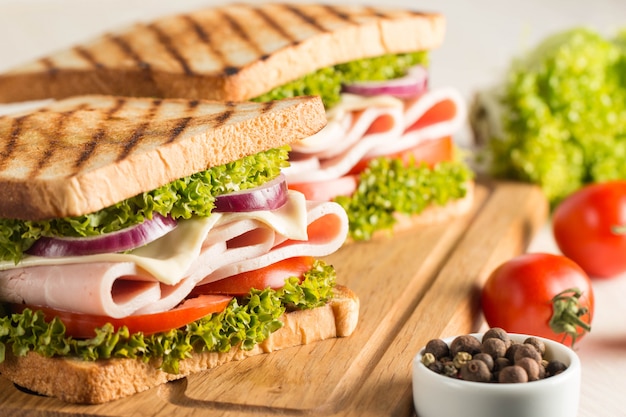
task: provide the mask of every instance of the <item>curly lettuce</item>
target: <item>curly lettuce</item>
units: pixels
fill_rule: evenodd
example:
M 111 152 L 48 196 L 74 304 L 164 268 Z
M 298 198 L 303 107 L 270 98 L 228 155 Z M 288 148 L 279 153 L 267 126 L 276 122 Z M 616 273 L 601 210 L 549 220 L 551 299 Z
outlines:
M 277 87 L 262 95 L 252 100 L 262 102 L 305 95 L 316 95 L 321 97 L 327 110 L 337 104 L 340 100 L 342 85 L 358 81 L 380 81 L 397 78 L 405 74 L 408 68 L 418 64 L 427 65 L 428 55 L 427 51 L 402 54 L 392 54 L 357 60 L 324 68 L 281 86 Z
M 400 160 L 382 157 L 371 160 L 367 167 L 360 175 L 357 189 L 352 196 L 340 196 L 335 199 L 347 212 L 349 220 L 349 235 L 355 240 L 369 240 L 376 231 L 392 229 L 398 220 L 394 214 L 399 213 L 410 216 L 419 214 L 428 206 L 433 204 L 442 206 L 453 200 L 466 196 L 468 183 L 473 177 L 473 171 L 461 161 L 444 161 L 431 168 L 425 164 L 410 163 L 406 165 Z
M 23 356 L 32 351 L 46 357 L 76 357 L 86 361 L 114 358 L 130 358 L 146 361 L 159 360 L 163 371 L 178 374 L 180 361 L 190 357 L 195 352 L 226 352 L 233 348 L 249 350 L 266 339 L 270 334 L 284 326 L 279 317 L 289 310 L 301 310 L 315 308 L 326 304 L 333 296 L 333 291 L 336 281 L 336 273 L 332 266 L 317 260 L 309 271 L 304 273 L 304 280 L 296 276 L 288 278 L 284 287 L 279 289 L 252 290 L 250 294 L 242 299 L 234 298 L 223 312 L 213 314 L 189 324 L 182 328 L 146 336 L 141 333 L 130 334 L 126 326 L 116 330 L 109 324 L 95 330 L 95 337 L 88 339 L 75 339 L 65 335 L 65 325 L 57 317 L 46 323 L 43 312 L 26 309 L 21 313 L 9 314 L 5 311 L 0 311 L 0 363 L 5 359 L 5 349 L 10 348 L 15 356 Z
M 626 177 L 626 31 L 622 31 L 615 39 L 608 39 L 589 29 L 577 28 L 551 36 L 526 56 L 513 64 L 502 98 L 504 134 L 489 141 L 490 170 L 496 176 L 521 180 L 539 184 L 553 205 L 586 183 Z
M 152 218 L 154 212 L 164 216 L 169 215 L 176 219 L 187 219 L 193 216 L 209 216 L 214 207 L 215 197 L 227 193 L 252 188 L 277 177 L 281 168 L 287 166 L 289 147 L 285 146 L 259 153 L 179 179 L 154 190 L 143 193 L 96 212 L 80 216 L 38 221 L 26 221 L 11 219 L 0 219 L 0 259 L 13 261 L 18 263 L 27 249 L 38 239 L 45 236 L 89 236 L 98 235 L 123 229 Z

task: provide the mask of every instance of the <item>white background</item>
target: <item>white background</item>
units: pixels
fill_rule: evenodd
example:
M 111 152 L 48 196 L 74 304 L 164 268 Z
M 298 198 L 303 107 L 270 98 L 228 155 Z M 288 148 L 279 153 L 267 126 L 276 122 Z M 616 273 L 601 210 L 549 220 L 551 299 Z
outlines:
M 468 101 L 476 91 L 492 86 L 502 78 L 512 58 L 531 47 L 548 34 L 575 26 L 584 25 L 611 36 L 618 28 L 626 27 L 626 0 L 528 0 L 524 1 L 468 0 L 381 1 L 360 2 L 362 3 L 407 6 L 417 9 L 442 12 L 447 16 L 448 27 L 445 45 L 431 54 L 432 86 L 456 86 Z M 107 30 L 125 26 L 137 20 L 145 20 L 167 13 L 191 9 L 218 2 L 191 0 L 184 1 L 164 0 L 0 0 L 0 71 L 59 48 L 66 47 Z M 626 402 L 623 397 L 626 392 L 626 301 L 626 275 L 607 280 L 594 282 L 597 306 L 592 333 L 581 342 L 577 350 L 583 365 L 582 394 L 579 417 L 626 416 Z M 544 251 L 557 252 L 548 223 L 532 243 L 528 251 Z M 466 129 L 455 138 L 462 144 L 471 144 L 470 130 Z M 9 109 L 1 105 L 0 111 Z M 354 0 L 343 3 L 359 3 Z

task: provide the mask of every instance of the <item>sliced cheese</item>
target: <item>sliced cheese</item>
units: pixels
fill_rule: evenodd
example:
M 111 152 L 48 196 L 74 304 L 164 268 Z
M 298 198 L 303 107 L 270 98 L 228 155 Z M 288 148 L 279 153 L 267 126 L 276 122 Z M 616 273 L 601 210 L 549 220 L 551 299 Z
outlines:
M 307 240 L 307 217 L 306 200 L 301 193 L 289 190 L 287 203 L 279 209 L 272 211 L 261 211 L 234 213 L 214 213 L 210 216 L 205 218 L 196 217 L 181 221 L 175 229 L 163 237 L 142 247 L 126 253 L 112 253 L 56 258 L 41 257 L 26 255 L 18 265 L 10 261 L 0 261 L 0 270 L 8 270 L 27 267 L 111 262 L 122 263 L 129 262 L 146 271 L 159 282 L 170 285 L 176 285 L 185 275 L 194 261 L 198 258 L 204 241 L 211 230 L 216 227 L 240 220 L 249 219 L 261 222 L 272 228 L 277 233 L 289 239 L 300 240 Z

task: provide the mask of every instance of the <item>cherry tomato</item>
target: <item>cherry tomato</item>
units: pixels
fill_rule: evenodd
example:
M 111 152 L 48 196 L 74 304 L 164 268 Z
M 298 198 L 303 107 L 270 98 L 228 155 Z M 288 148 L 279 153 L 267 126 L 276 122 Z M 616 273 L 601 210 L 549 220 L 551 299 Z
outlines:
M 307 200 L 318 201 L 331 201 L 336 197 L 342 195 L 351 196 L 357 188 L 357 177 L 354 175 L 347 175 L 339 178 L 325 181 L 305 183 L 289 183 L 287 188 L 301 192 L 305 196 Z
M 555 240 L 562 253 L 580 265 L 590 276 L 603 278 L 612 277 L 626 270 L 626 181 L 619 180 L 588 185 L 573 193 L 559 204 L 553 214 L 553 231 Z
M 197 287 L 192 292 L 192 294 L 224 294 L 236 296 L 248 294 L 252 288 L 261 290 L 267 288 L 271 288 L 275 289 L 283 287 L 286 279 L 292 276 L 301 277 L 303 273 L 311 269 L 316 258 L 310 257 L 293 257 L 273 264 L 266 267 L 232 276 L 227 278 Z
M 94 329 L 103 326 L 108 323 L 112 324 L 116 330 L 123 326 L 127 327 L 130 333 L 142 332 L 146 335 L 162 332 L 181 327 L 187 324 L 213 313 L 218 313 L 224 310 L 231 301 L 232 296 L 216 295 L 202 295 L 186 300 L 176 308 L 165 312 L 151 314 L 130 316 L 125 318 L 117 319 L 105 316 L 78 313 L 54 309 L 54 308 L 21 304 L 13 305 L 13 312 L 21 312 L 26 308 L 43 311 L 46 320 L 50 320 L 54 317 L 58 317 L 64 324 L 66 328 L 66 335 L 76 338 L 91 338 L 95 336 Z
M 574 262 L 564 256 L 544 253 L 532 253 L 518 256 L 502 264 L 491 273 L 482 290 L 481 302 L 484 315 L 490 327 L 500 327 L 509 332 L 540 336 L 572 345 L 589 331 L 594 310 L 594 297 L 590 279 L 584 271 Z

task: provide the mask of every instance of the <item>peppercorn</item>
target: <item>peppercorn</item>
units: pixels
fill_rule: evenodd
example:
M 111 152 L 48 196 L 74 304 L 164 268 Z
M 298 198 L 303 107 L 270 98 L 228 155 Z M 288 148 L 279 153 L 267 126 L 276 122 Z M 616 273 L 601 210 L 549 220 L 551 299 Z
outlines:
M 461 367 L 460 371 L 460 375 L 463 380 L 479 382 L 490 382 L 492 375 L 488 368 L 486 363 L 480 360 L 474 359 L 467 362 Z
M 541 355 L 533 345 L 527 344 L 522 344 L 514 351 L 514 358 L 513 363 L 517 363 L 520 359 L 525 357 L 529 357 L 536 361 L 539 365 L 542 359 Z
M 515 362 L 515 365 L 522 367 L 527 372 L 528 381 L 535 381 L 540 379 L 540 371 L 541 365 L 537 361 L 532 358 L 528 357 L 524 357 L 519 360 Z
M 460 369 L 464 364 L 472 359 L 472 355 L 470 353 L 463 351 L 461 351 L 456 354 L 453 360 L 454 366 L 458 369 Z
M 527 344 L 529 344 L 535 347 L 542 357 L 545 353 L 545 349 L 546 349 L 544 342 L 537 338 L 538 337 L 532 337 L 532 336 L 528 338 L 522 343 Z
M 512 343 L 507 349 L 505 355 L 506 358 L 512 363 L 514 363 L 515 357 L 515 353 L 522 345 L 518 343 Z
M 492 356 L 486 353 L 481 352 L 473 356 L 474 361 L 475 360 L 480 360 L 484 362 L 487 366 L 487 367 L 490 372 L 493 371 L 495 365 L 494 360 Z
M 505 357 L 500 357 L 502 358 L 497 358 L 494 362 L 494 371 L 499 371 L 506 367 L 511 365 L 511 362 Z
M 506 349 L 512 344 L 510 337 L 507 332 L 503 329 L 498 327 L 494 327 L 487 330 L 483 335 L 482 341 L 492 338 L 496 338 L 502 340 L 505 344 Z
M 481 342 L 475 337 L 471 335 L 462 335 L 457 337 L 450 343 L 450 353 L 453 358 L 460 352 L 466 352 L 472 355 L 481 352 Z
M 452 377 L 456 377 L 458 374 L 458 370 L 452 361 L 448 361 L 444 363 L 443 364 L 443 373 L 447 376 Z
M 504 357 L 507 349 L 506 348 L 505 342 L 498 338 L 490 338 L 483 341 L 481 347 L 481 351 L 491 356 L 494 360 L 500 357 Z
M 425 349 L 425 353 L 432 353 L 437 360 L 450 355 L 449 347 L 448 347 L 447 343 L 440 339 L 432 339 L 426 344 Z
M 546 372 L 547 376 L 553 376 L 558 374 L 564 371 L 567 367 L 565 364 L 560 361 L 556 360 L 551 360 L 546 367 Z
M 528 382 L 528 376 L 525 370 L 521 366 L 514 365 L 506 367 L 499 372 L 498 382 L 503 383 L 521 383 Z

